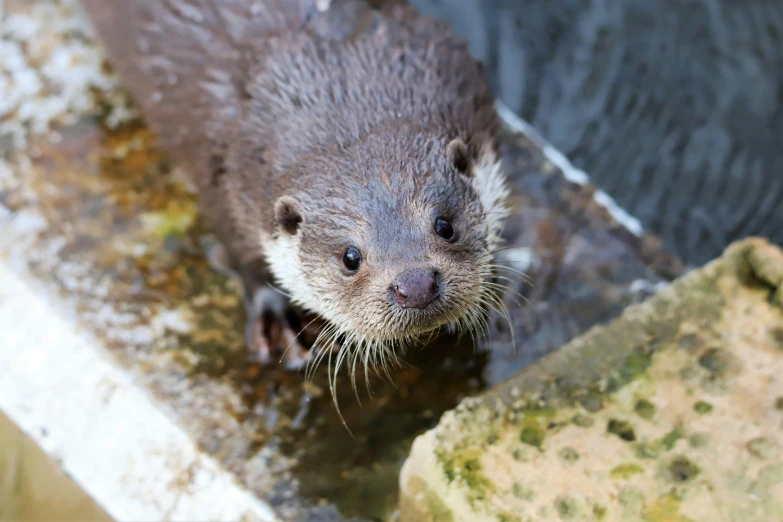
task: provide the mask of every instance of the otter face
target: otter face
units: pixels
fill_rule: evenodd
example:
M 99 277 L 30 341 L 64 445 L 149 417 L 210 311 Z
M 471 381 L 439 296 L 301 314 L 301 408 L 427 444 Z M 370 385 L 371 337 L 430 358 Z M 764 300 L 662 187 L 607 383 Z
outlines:
M 383 350 L 447 326 L 463 330 L 479 328 L 485 316 L 484 305 L 491 304 L 492 255 L 504 217 L 507 192 L 493 148 L 486 146 L 473 158 L 460 138 L 446 143 L 414 136 L 414 143 L 385 141 L 377 138 L 363 143 L 321 176 L 330 182 L 278 200 L 275 211 L 278 232 L 266 252 L 270 267 L 294 301 L 330 321 L 325 336 L 343 336 L 348 344 Z

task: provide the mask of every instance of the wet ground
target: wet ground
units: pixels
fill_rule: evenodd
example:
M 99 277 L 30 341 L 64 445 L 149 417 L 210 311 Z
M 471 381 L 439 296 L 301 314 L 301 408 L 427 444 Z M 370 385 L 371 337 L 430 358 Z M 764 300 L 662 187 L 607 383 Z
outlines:
M 338 383 L 338 403 L 351 435 L 341 423 L 326 386 L 326 367 L 317 372 L 313 383 L 305 387 L 303 375 L 254 364 L 242 344 L 243 314 L 236 284 L 211 270 L 202 254 L 211 237 L 199 217 L 193 196 L 142 125 L 114 132 L 104 130 L 96 119 L 60 129 L 60 143 L 32 143 L 35 154 L 18 187 L 1 193 L 7 226 L 27 244 L 3 240 L 3 254 L 18 260 L 78 310 L 78 319 L 104 339 L 122 361 L 137 371 L 208 452 L 214 455 L 271 503 L 292 514 L 307 504 L 330 520 L 337 505 L 342 515 L 380 518 L 395 507 L 396 477 L 413 437 L 434 425 L 444 410 L 512 374 L 595 323 L 610 319 L 629 303 L 644 297 L 647 290 L 673 274 L 677 264 L 655 263 L 655 242 L 640 240 L 615 223 L 593 201 L 589 190 L 566 182 L 524 138 L 510 138 L 506 157 L 517 185 L 516 211 L 507 228 L 511 249 L 501 252 L 506 265 L 523 269 L 534 283 L 516 277 L 513 285 L 521 295 L 507 294 L 515 331 L 516 352 L 499 316 L 489 344 L 492 351 L 475 353 L 469 337 L 458 343 L 446 338 L 404 358 L 411 367 L 393 373 L 393 382 L 370 375 L 372 399 L 360 385 L 357 399 L 346 375 Z
M 39 278 L 45 290 L 58 294 L 75 319 L 97 335 L 120 361 L 134 372 L 205 451 L 217 459 L 288 520 L 381 520 L 396 509 L 397 473 L 414 437 L 435 425 L 443 411 L 515 373 L 597 323 L 607 321 L 683 270 L 654 238 L 634 236 L 594 200 L 593 189 L 568 182 L 525 137 L 508 133 L 503 157 L 514 187 L 513 214 L 506 228 L 507 246 L 499 255 L 513 289 L 506 296 L 515 337 L 497 316 L 489 337 L 476 352 L 470 339 L 442 339 L 404 356 L 405 368 L 393 372 L 391 381 L 370 374 L 371 397 L 360 374 L 357 394 L 345 374 L 338 379 L 337 398 L 347 431 L 329 395 L 324 366 L 306 386 L 303 375 L 256 364 L 242 346 L 243 316 L 238 285 L 209 268 L 203 252 L 212 239 L 200 216 L 186 178 L 155 144 L 154 138 L 137 119 L 111 130 L 107 127 L 116 113 L 114 91 L 85 84 L 84 92 L 93 102 L 88 108 L 72 108 L 70 119 L 52 121 L 54 132 L 33 132 L 5 147 L 0 168 L 0 257 Z M 3 125 L 22 118 L 18 109 L 2 114 Z M 89 35 L 70 29 L 84 45 L 92 45 Z

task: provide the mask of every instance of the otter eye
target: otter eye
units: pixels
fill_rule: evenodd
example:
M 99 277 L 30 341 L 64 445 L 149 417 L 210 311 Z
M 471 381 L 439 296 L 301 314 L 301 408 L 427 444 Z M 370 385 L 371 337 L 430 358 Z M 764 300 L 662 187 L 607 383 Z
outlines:
M 354 273 L 358 271 L 360 267 L 362 259 L 361 253 L 354 247 L 349 247 L 344 250 L 342 257 L 342 262 L 346 270 L 350 272 Z
M 454 237 L 454 231 L 453 227 L 450 222 L 446 219 L 442 217 L 438 217 L 435 221 L 435 231 L 437 235 L 446 240 L 452 240 Z

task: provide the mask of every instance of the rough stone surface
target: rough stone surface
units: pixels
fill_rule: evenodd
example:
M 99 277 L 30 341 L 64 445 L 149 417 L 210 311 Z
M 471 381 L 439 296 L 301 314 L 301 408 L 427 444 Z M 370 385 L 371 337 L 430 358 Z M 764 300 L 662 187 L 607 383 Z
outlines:
M 442 417 L 438 426 L 417 439 L 401 474 L 401 521 L 535 521 L 556 520 L 646 522 L 726 521 L 763 522 L 783 519 L 783 412 L 780 407 L 783 387 L 783 305 L 779 299 L 783 281 L 783 252 L 760 238 L 733 244 L 721 258 L 689 274 L 644 303 L 627 308 L 616 322 L 595 328 L 480 398 L 468 399 Z

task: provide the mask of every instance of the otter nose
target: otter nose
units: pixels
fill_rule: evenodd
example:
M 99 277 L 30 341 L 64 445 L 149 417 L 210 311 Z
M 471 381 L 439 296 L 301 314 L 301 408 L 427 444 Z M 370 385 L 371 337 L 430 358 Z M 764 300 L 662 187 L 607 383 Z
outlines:
M 431 269 L 418 268 L 405 270 L 398 275 L 392 287 L 395 296 L 397 301 L 402 308 L 425 308 L 439 297 L 439 291 L 438 276 L 437 272 Z

